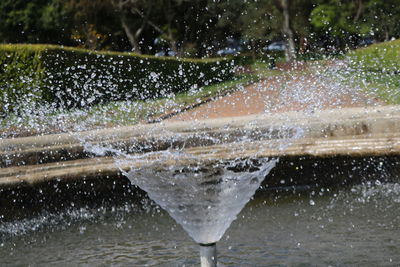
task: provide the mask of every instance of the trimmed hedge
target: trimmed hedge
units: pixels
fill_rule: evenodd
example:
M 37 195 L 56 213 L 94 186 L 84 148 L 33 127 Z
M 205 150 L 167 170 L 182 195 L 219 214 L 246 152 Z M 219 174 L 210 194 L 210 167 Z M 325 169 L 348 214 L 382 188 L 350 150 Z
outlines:
M 384 72 L 388 73 L 391 72 L 398 73 L 400 70 L 400 39 L 392 41 L 374 44 L 364 48 L 357 49 L 348 53 L 348 57 L 352 66 L 356 69 L 362 69 L 367 71 L 380 72 Z
M 233 78 L 233 61 L 229 59 L 182 59 L 136 55 L 131 53 L 103 52 L 49 45 L 0 45 L 0 112 L 6 113 L 15 110 L 29 102 L 35 105 L 49 104 L 55 108 L 63 108 L 67 109 L 112 101 L 137 99 L 141 100 L 160 97 L 173 93 L 183 92 L 197 86 L 212 84 Z

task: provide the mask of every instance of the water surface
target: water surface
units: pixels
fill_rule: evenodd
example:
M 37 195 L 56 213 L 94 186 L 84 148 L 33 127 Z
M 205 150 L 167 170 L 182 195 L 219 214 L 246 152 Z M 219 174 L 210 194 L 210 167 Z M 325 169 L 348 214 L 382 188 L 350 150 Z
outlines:
M 311 189 L 301 193 L 262 193 L 249 203 L 232 224 L 218 245 L 219 261 L 226 266 L 397 266 L 400 262 L 400 184 L 373 182 L 341 190 Z M 60 215 L 47 215 L 40 218 L 0 225 L 0 266 L 198 266 L 199 262 L 197 246 L 180 227 L 169 216 L 166 212 L 152 206 L 143 210 L 127 206 L 101 210 L 73 209 Z

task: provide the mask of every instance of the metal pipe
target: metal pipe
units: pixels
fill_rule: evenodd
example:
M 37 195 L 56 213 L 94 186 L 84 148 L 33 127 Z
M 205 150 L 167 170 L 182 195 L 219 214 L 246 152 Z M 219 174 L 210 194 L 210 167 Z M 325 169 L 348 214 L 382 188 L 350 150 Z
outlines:
M 217 256 L 216 243 L 212 243 L 208 244 L 199 244 L 200 246 L 200 251 L 201 267 L 217 267 Z

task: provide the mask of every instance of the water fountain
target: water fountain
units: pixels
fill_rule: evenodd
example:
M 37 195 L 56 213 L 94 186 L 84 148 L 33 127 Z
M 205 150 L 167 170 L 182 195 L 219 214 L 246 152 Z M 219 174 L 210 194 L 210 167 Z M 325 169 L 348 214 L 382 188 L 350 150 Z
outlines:
M 318 138 L 317 153 L 334 154 L 344 144 L 347 154 L 350 150 L 346 142 L 350 141 L 352 153 L 370 153 L 371 149 L 376 153 L 381 148 L 384 154 L 389 149 L 396 149 L 396 135 L 382 140 L 382 128 L 389 133 L 400 125 L 393 119 L 399 113 L 396 107 L 367 112 L 361 109 L 358 113 L 353 112 L 347 116 L 339 115 L 343 120 L 342 124 L 332 124 L 332 113 L 328 112 L 314 115 L 306 115 L 304 119 L 313 123 L 314 127 L 304 131 L 299 127 L 289 126 L 299 124 L 298 114 L 294 117 L 296 124 L 287 113 L 280 121 L 276 116 L 273 125 L 267 124 L 273 121 L 271 117 L 242 118 L 235 122 L 230 119 L 224 121 L 225 126 L 212 122 L 192 123 L 183 128 L 182 124 L 166 125 L 161 129 L 156 125 L 138 127 L 137 133 L 146 132 L 149 142 L 144 142 L 134 134 L 128 138 L 133 143 L 114 142 L 114 147 L 102 147 L 98 131 L 91 132 L 93 136 L 88 135 L 86 139 L 77 134 L 78 141 L 82 143 L 87 151 L 101 156 L 114 155 L 116 164 L 134 184 L 140 187 L 178 222 L 200 246 L 201 261 L 204 266 L 216 264 L 216 244 L 243 207 L 249 200 L 262 181 L 277 162 L 276 158 L 267 157 L 270 150 L 283 151 L 305 133 L 310 137 Z M 293 151 L 311 153 L 313 147 L 307 140 L 305 145 Z M 359 135 L 365 139 L 364 133 L 370 136 L 371 143 L 366 139 L 354 140 L 348 139 L 348 135 Z M 151 150 L 152 146 L 167 148 L 160 151 L 137 153 L 137 150 Z M 338 137 L 337 143 L 334 138 L 331 146 L 324 136 L 328 134 Z M 316 120 L 326 119 L 328 127 L 317 126 Z M 312 207 L 316 204 L 312 197 L 309 202 Z M 369 118 L 358 121 L 362 114 Z M 28 144 L 19 144 L 18 148 L 30 146 Z M 387 118 L 387 114 L 392 114 L 393 118 Z M 113 132 L 114 137 L 122 133 Z M 47 145 L 43 139 L 45 148 L 50 149 Z M 81 230 L 84 234 L 86 226 Z M 197 142 L 199 146 L 193 146 Z M 354 167 L 354 163 L 349 164 Z M 187 130 L 194 127 L 191 131 Z
M 100 131 L 88 133 L 73 133 L 64 139 L 59 136 L 52 136 L 54 144 L 45 143 L 50 137 L 37 138 L 43 147 L 34 152 L 35 147 L 20 140 L 7 140 L 4 150 L 16 151 L 17 156 L 0 162 L 7 167 L 20 159 L 36 153 L 44 169 L 48 167 L 44 161 L 49 158 L 54 161 L 65 160 L 64 156 L 75 149 L 76 154 L 89 153 L 86 166 L 99 160 L 100 164 L 92 166 L 98 172 L 103 171 L 101 161 L 106 162 L 108 168 L 117 166 L 132 183 L 142 189 L 179 224 L 200 247 L 200 261 L 202 266 L 217 266 L 217 244 L 278 161 L 278 155 L 269 156 L 270 152 L 285 151 L 285 155 L 310 156 L 309 161 L 316 161 L 309 166 L 315 167 L 319 164 L 314 157 L 341 156 L 348 157 L 344 161 L 349 169 L 369 170 L 366 165 L 381 172 L 388 164 L 384 158 L 369 159 L 359 168 L 349 157 L 367 156 L 398 155 L 400 139 L 398 135 L 400 112 L 397 107 L 374 110 L 352 109 L 349 114 L 339 111 L 333 114 L 328 112 L 315 113 L 325 105 L 323 98 L 336 107 L 343 102 L 353 104 L 359 96 L 355 95 L 348 99 L 340 99 L 341 96 L 353 93 L 348 87 L 340 88 L 342 83 L 332 83 L 337 77 L 324 77 L 331 86 L 328 95 L 313 88 L 309 91 L 305 91 L 304 87 L 308 87 L 321 77 L 316 76 L 305 85 L 294 79 L 288 85 L 292 91 L 281 91 L 282 103 L 273 108 L 265 107 L 266 111 L 279 111 L 288 102 L 298 102 L 292 107 L 294 111 L 299 106 L 306 107 L 304 116 L 300 119 L 289 112 L 279 119 L 275 115 L 246 118 L 235 124 L 230 121 L 224 125 L 202 122 L 205 126 L 200 127 L 194 123 L 182 129 L 182 124 L 168 125 L 163 128 L 152 125 L 148 125 L 108 131 L 108 135 L 99 136 Z M 64 178 L 69 176 L 61 169 L 69 163 L 64 161 L 62 165 L 48 164 L 55 171 L 49 176 L 40 173 L 38 164 L 27 171 L 20 166 L 10 170 L 10 177 L 1 173 L 4 183 L 12 180 L 14 184 L 30 182 L 28 176 L 43 179 L 47 177 L 57 180 L 61 170 Z M 368 202 L 369 195 L 375 195 L 374 190 L 383 190 L 398 203 L 399 184 L 381 187 L 378 179 L 373 185 L 366 188 L 353 187 L 360 202 Z M 305 201 L 307 208 L 297 210 L 289 209 L 292 215 L 297 218 L 319 204 L 314 200 L 318 196 L 322 198 L 328 191 L 323 188 L 311 191 L 309 199 Z M 303 136 L 304 131 L 307 135 L 288 151 L 284 150 L 294 141 Z M 322 216 L 313 213 L 307 223 L 311 224 Z M 88 217 L 84 208 L 81 215 L 71 212 L 72 216 Z M 302 165 L 294 166 L 295 172 L 301 173 Z M 109 139 L 110 147 L 103 147 L 104 139 Z M 282 178 L 278 183 L 284 187 L 288 181 Z M 399 219 L 390 217 L 390 222 L 394 225 Z M 78 229 L 80 233 L 85 233 L 87 226 Z M 299 123 L 309 126 L 309 128 L 298 127 Z M 46 220 L 46 216 L 42 216 L 38 223 Z M 327 214 L 326 219 L 330 224 L 332 220 Z M 35 220 L 31 229 L 37 229 Z M 7 231 L 13 226 L 0 228 Z M 337 164 L 336 169 L 342 171 L 342 167 Z M 315 183 L 324 184 L 316 179 L 314 174 Z M 269 88 L 257 88 L 268 92 Z M 67 160 L 74 159 L 72 153 Z M 39 195 L 43 192 L 39 185 Z M 85 129 L 78 125 L 77 130 Z M 93 134 L 86 139 L 85 135 Z M 114 158 L 106 158 L 112 154 Z M 86 176 L 77 171 L 78 175 Z M 58 155 L 58 150 L 64 152 Z M 333 208 L 327 203 L 326 207 Z M 125 133 L 131 131 L 131 135 Z M 398 167 L 397 163 L 392 166 Z
M 246 160 L 240 160 L 224 162 L 199 162 L 194 159 L 190 159 L 191 163 L 184 159 L 184 155 L 173 155 L 165 165 L 157 161 L 138 169 L 133 169 L 126 174 L 133 184 L 137 185 L 148 193 L 149 197 L 167 211 L 200 246 L 201 266 L 216 266 L 217 259 L 216 250 L 216 244 L 234 219 L 253 195 L 271 169 L 275 166 L 276 160 L 272 159 Z M 184 161 L 184 166 L 179 162 Z
M 251 144 L 255 139 L 250 137 L 258 130 L 258 139 L 278 137 L 281 138 L 267 145 L 281 150 L 289 145 L 291 139 L 299 138 L 302 132 L 300 128 L 293 128 L 286 125 L 276 130 L 259 128 L 253 126 L 246 130 L 235 131 L 230 135 L 225 133 L 224 138 L 217 135 L 211 138 L 210 133 L 196 134 L 192 137 L 200 144 L 211 139 L 225 147 L 235 147 L 232 151 L 221 156 L 221 152 L 216 148 L 212 149 L 205 147 L 199 156 L 184 152 L 184 147 L 168 149 L 164 151 L 148 153 L 144 155 L 131 155 L 114 149 L 94 147 L 87 143 L 86 150 L 98 153 L 110 152 L 115 154 L 116 162 L 125 176 L 135 185 L 143 190 L 179 224 L 200 247 L 201 267 L 217 266 L 217 255 L 216 244 L 221 238 L 232 222 L 258 189 L 264 179 L 277 162 L 276 158 L 257 157 L 257 153 L 250 157 L 240 158 L 240 152 L 246 150 L 246 144 Z M 125 170 L 127 166 L 131 166 L 129 170 Z M 229 135 L 230 142 L 226 143 Z M 191 125 L 196 128 L 196 123 Z M 256 123 L 251 121 L 250 125 Z

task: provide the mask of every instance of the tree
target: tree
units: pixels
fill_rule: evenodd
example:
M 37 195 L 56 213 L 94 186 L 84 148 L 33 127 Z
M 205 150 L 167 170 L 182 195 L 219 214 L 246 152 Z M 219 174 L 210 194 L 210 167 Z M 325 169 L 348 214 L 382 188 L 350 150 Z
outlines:
M 292 23 L 291 23 L 295 36 L 295 41 L 298 45 L 298 53 L 304 53 L 310 48 L 308 39 L 309 39 L 312 32 L 311 26 L 309 20 L 311 11 L 314 7 L 314 1 L 304 0 L 292 0 L 292 4 L 290 5 L 291 19 Z
M 28 42 L 35 43 L 39 42 L 48 43 L 60 43 L 69 44 L 69 35 L 68 33 L 71 21 L 69 20 L 67 12 L 64 8 L 61 0 L 34 0 L 30 1 L 20 0 L 2 0 L 0 3 L 0 41 L 14 43 Z
M 365 0 L 354 0 L 350 1 L 340 0 L 329 0 L 327 1 L 321 1 L 322 3 L 316 6 L 311 12 L 310 19 L 311 24 L 321 37 L 321 39 L 329 40 L 334 45 L 338 45 L 340 49 L 349 44 L 353 47 L 362 35 L 366 35 L 370 32 L 371 28 L 364 18 L 365 4 Z
M 156 0 L 152 1 L 140 0 L 112 0 L 112 2 L 120 14 L 121 24 L 135 52 L 141 53 L 145 48 L 140 44 L 144 42 L 140 39 L 146 28 L 151 34 L 154 40 L 156 37 L 167 42 L 169 46 L 169 49 L 179 54 L 181 54 L 180 48 L 183 47 L 182 42 L 184 41 L 186 34 L 185 30 L 187 26 L 186 15 L 191 9 L 192 1 L 186 0 Z M 194 3 L 202 2 L 198 0 Z
M 216 19 L 216 23 L 213 31 L 217 40 L 234 39 L 241 39 L 247 43 L 248 47 L 252 49 L 253 54 L 256 52 L 261 43 L 263 45 L 268 41 L 276 38 L 281 35 L 281 16 L 280 12 L 273 3 L 273 0 L 250 0 L 246 1 L 238 0 L 223 0 L 225 1 L 213 2 L 209 3 L 209 8 Z
M 387 41 L 392 37 L 400 37 L 400 27 L 399 23 L 400 17 L 400 6 L 397 0 L 370 0 L 365 5 L 365 9 L 366 17 L 368 22 L 371 27 L 370 34 L 374 35 L 376 39 Z
M 285 52 L 287 61 L 293 61 L 296 57 L 296 51 L 293 30 L 291 24 L 290 4 L 290 0 L 279 0 L 278 3 L 279 8 L 282 10 L 283 19 L 282 28 L 282 32 L 288 44 Z
M 65 8 L 69 13 L 73 22 L 70 38 L 74 41 L 76 45 L 91 49 L 113 49 L 118 50 L 122 48 L 124 40 L 121 36 L 121 28 L 118 24 L 117 13 L 111 3 L 107 0 L 100 1 L 86 0 L 69 0 L 65 2 Z
M 144 29 L 147 25 L 152 9 L 151 1 L 131 0 L 112 0 L 111 2 L 116 9 L 119 14 L 120 22 L 123 29 L 128 39 L 133 51 L 140 54 L 142 53 L 142 49 L 140 43 L 139 44 L 140 37 Z
M 280 26 L 278 10 L 268 3 L 269 1 L 256 1 L 248 3 L 238 20 L 241 24 L 240 27 L 241 37 L 249 43 L 252 50 L 253 58 L 255 58 L 258 44 L 261 40 L 261 44 L 265 44 L 265 41 L 275 38 L 278 32 L 280 32 Z

